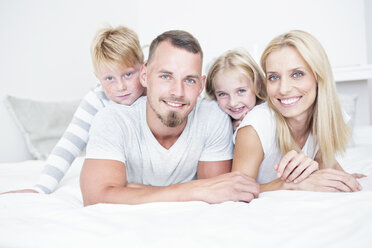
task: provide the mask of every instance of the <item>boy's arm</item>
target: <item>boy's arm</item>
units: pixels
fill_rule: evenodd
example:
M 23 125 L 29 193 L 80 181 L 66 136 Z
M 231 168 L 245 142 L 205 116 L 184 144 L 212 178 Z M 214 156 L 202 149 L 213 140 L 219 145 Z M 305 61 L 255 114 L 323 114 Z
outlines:
M 137 185 L 139 187 L 134 187 L 127 183 L 125 166 L 122 162 L 114 160 L 92 159 L 86 159 L 81 173 L 80 182 L 84 202 L 84 206 L 101 203 L 139 204 L 143 203 L 163 201 L 204 201 L 208 203 L 218 203 L 226 201 L 250 201 L 258 195 L 259 188 L 257 183 L 252 179 L 239 172 L 223 174 L 214 178 L 195 180 L 185 183 L 162 187 L 145 186 Z
M 36 191 L 50 194 L 55 190 L 76 157 L 80 155 L 85 148 L 88 140 L 89 131 L 93 118 L 98 111 L 104 107 L 104 104 L 93 90 L 88 92 L 79 105 L 74 114 L 71 122 L 58 142 L 46 160 L 46 164 L 41 174 L 37 183 L 33 188 Z

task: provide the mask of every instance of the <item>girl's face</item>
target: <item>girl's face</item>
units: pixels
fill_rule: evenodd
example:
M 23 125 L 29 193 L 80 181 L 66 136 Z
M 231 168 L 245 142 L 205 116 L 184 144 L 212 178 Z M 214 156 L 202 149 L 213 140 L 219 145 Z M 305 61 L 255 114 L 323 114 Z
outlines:
M 266 77 L 268 97 L 279 112 L 286 118 L 296 120 L 306 120 L 310 117 L 317 93 L 317 84 L 312 71 L 309 66 L 295 48 L 291 47 L 284 47 L 269 54 L 266 61 Z
M 215 95 L 218 103 L 221 109 L 228 114 L 235 120 L 242 120 L 247 113 L 256 105 L 256 96 L 253 89 L 253 83 L 251 79 L 245 76 L 240 72 L 236 70 L 229 69 L 223 70 L 217 73 L 213 81 L 215 88 Z

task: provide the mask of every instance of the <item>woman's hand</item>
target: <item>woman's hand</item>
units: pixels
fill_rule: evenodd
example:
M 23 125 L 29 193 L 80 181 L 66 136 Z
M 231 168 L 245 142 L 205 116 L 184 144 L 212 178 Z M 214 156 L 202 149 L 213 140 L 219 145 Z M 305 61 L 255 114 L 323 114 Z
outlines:
M 317 162 L 303 154 L 304 153 L 299 153 L 293 150 L 283 156 L 280 162 L 274 167 L 277 172 L 278 177 L 287 182 L 291 182 L 298 183 L 302 181 L 314 172 L 319 170 L 319 166 L 318 162 Z
M 350 174 L 355 178 L 357 179 L 361 178 L 366 177 L 366 175 L 358 173 L 352 173 L 354 174 Z
M 313 191 L 334 192 L 351 192 L 360 191 L 362 188 L 358 181 L 356 180 L 354 176 L 346 172 L 335 169 L 322 169 L 313 173 L 307 178 L 300 183 L 297 184 L 291 183 L 288 185 L 292 187 L 292 189 Z

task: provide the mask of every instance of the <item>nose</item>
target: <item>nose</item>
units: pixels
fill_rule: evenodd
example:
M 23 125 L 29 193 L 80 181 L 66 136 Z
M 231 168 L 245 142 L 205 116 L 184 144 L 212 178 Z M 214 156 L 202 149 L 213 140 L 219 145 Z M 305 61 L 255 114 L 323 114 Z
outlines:
M 233 96 L 232 94 L 229 99 L 229 103 L 230 107 L 236 107 L 238 103 L 238 101 L 237 97 Z
M 123 79 L 121 79 L 117 81 L 117 90 L 119 91 L 123 91 L 127 89 L 125 80 Z
M 289 79 L 282 78 L 280 82 L 279 88 L 280 94 L 285 95 L 289 93 L 291 89 L 291 84 Z
M 176 81 L 172 83 L 170 91 L 171 95 L 175 96 L 176 97 L 183 97 L 185 92 L 184 85 L 182 81 Z

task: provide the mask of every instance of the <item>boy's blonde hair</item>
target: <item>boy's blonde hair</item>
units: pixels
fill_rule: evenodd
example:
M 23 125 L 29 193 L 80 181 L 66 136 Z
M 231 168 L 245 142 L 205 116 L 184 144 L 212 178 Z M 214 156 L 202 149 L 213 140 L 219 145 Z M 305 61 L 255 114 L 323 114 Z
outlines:
M 124 26 L 119 26 L 115 28 L 109 27 L 103 28 L 98 31 L 95 36 L 92 43 L 91 48 L 92 64 L 93 62 L 94 71 L 97 72 L 101 66 L 111 67 L 114 64 L 120 64 L 129 67 L 134 67 L 138 65 L 143 63 L 144 58 L 142 50 L 137 34 L 132 30 Z
M 311 69 L 317 83 L 317 95 L 315 100 L 312 119 L 310 122 L 310 131 L 314 139 L 314 143 L 320 147 L 318 153 L 325 167 L 331 167 L 336 153 L 344 152 L 351 134 L 350 128 L 344 121 L 338 98 L 336 87 L 333 77 L 330 63 L 325 51 L 319 41 L 310 34 L 299 30 L 295 30 L 278 36 L 271 41 L 263 52 L 261 59 L 261 67 L 266 74 L 266 61 L 271 52 L 279 50 L 284 47 L 292 47 L 296 49 Z M 283 155 L 293 149 L 300 151 L 300 149 L 295 142 L 290 128 L 286 120 L 274 106 L 270 99 L 267 99 L 268 104 L 274 111 L 277 124 L 277 143 Z
M 253 83 L 253 89 L 256 96 L 256 104 L 258 104 L 265 100 L 266 96 L 266 89 L 263 84 L 265 79 L 261 70 L 257 64 L 247 51 L 240 49 L 236 49 L 234 50 L 229 50 L 224 53 L 218 57 L 209 70 L 206 81 L 206 92 L 207 96 L 211 99 L 216 100 L 214 80 L 218 72 L 226 70 L 235 70 L 240 73 L 246 77 L 251 79 Z

